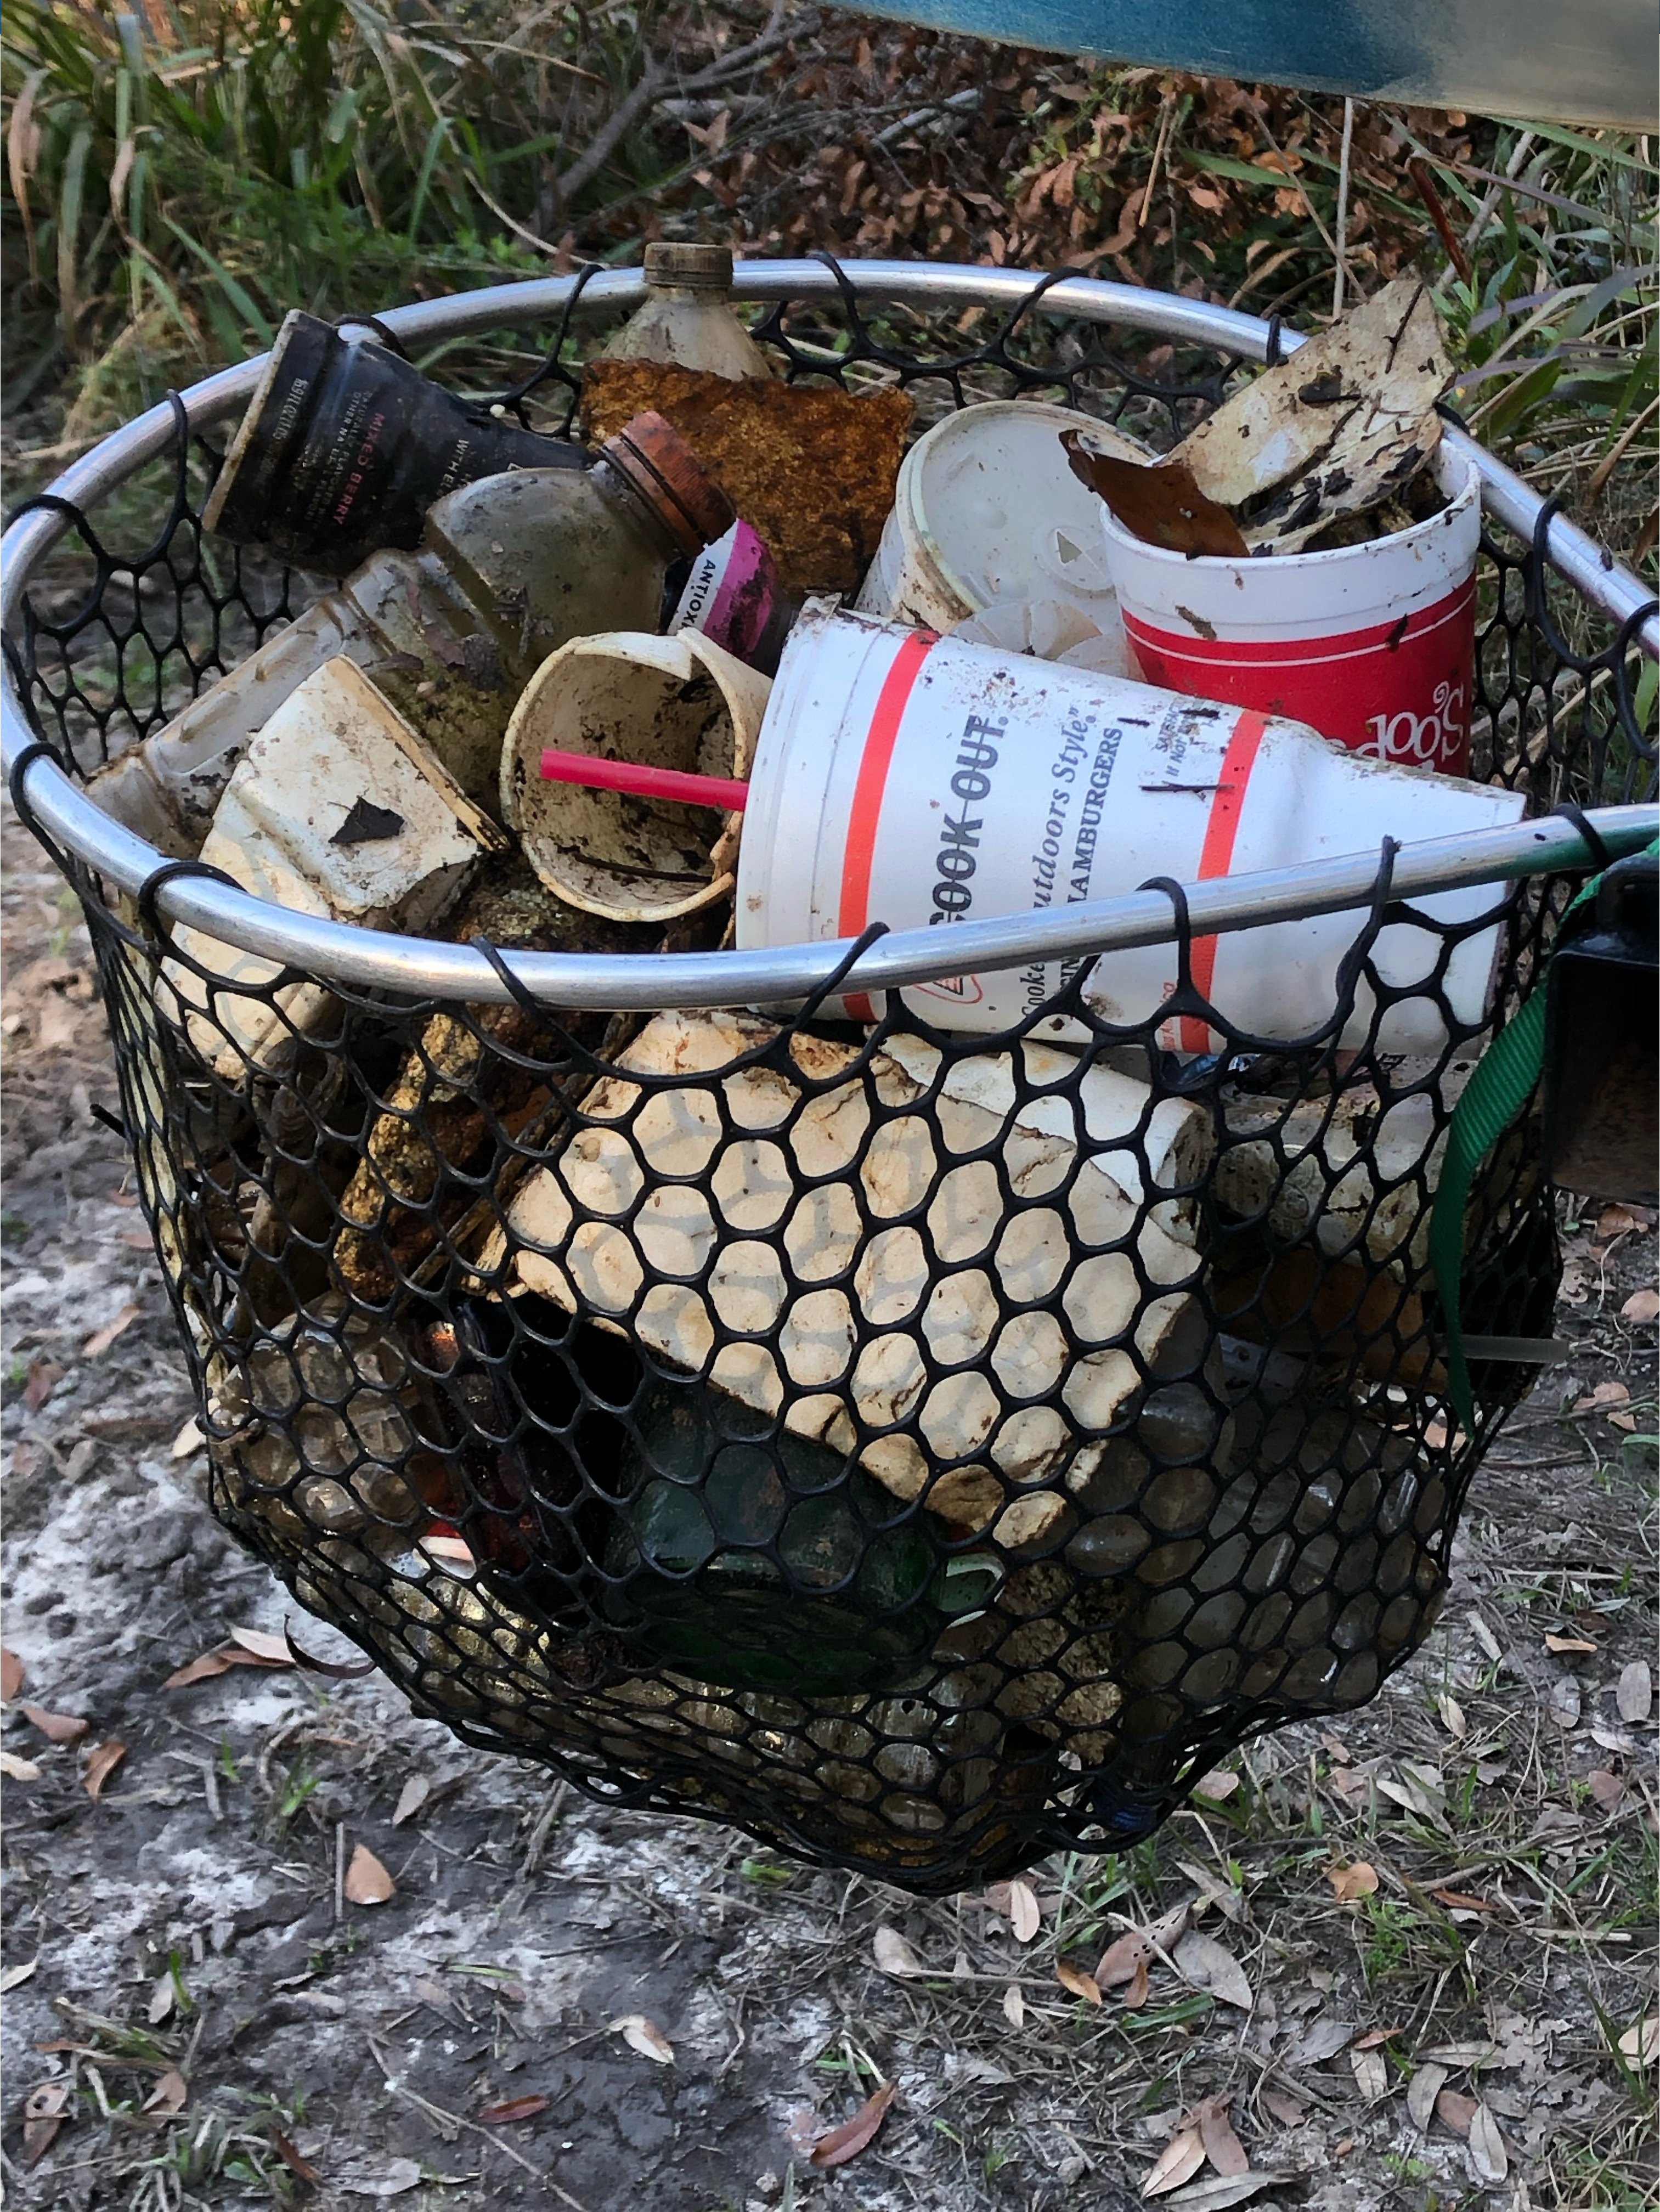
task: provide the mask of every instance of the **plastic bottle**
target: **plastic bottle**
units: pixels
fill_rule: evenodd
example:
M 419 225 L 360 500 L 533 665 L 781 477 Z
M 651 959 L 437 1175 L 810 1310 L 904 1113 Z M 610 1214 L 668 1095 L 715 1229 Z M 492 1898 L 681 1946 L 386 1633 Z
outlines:
M 571 637 L 615 628 L 657 630 L 671 574 L 733 525 L 732 504 L 663 417 L 646 412 L 605 443 L 588 469 L 522 469 L 460 486 L 430 510 L 419 551 L 382 550 L 154 736 L 93 779 L 88 794 L 108 812 L 169 854 L 193 856 L 208 834 L 218 799 L 249 739 L 290 693 L 326 660 L 344 653 L 384 688 L 471 797 L 492 811 L 496 805 L 502 741 L 517 694 L 537 665 Z
M 729 246 L 660 242 L 647 246 L 643 262 L 648 299 L 601 350 L 600 358 L 661 362 L 734 380 L 772 376 L 774 368 L 730 309 L 733 259 Z

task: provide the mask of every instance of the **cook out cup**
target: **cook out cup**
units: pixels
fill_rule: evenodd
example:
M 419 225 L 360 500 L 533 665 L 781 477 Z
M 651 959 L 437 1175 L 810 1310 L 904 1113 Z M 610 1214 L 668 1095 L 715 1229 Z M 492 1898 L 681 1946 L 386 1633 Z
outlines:
M 1376 851 L 1385 834 L 1405 842 L 1470 833 L 1518 819 L 1525 800 L 1509 790 L 1423 775 L 1340 749 L 1304 726 L 836 611 L 821 601 L 805 610 L 787 646 L 756 750 L 739 860 L 737 939 L 743 949 L 852 937 L 879 920 L 895 928 L 939 927 L 941 979 L 903 993 L 906 1006 L 941 1029 L 996 1032 L 1037 1014 L 1087 962 L 1043 962 L 1000 974 L 954 973 L 949 930 L 957 922 L 1121 896 L 1157 874 L 1187 882 Z M 1286 1040 L 1307 1034 L 1336 1000 L 1336 969 L 1359 924 L 1343 912 L 1195 941 L 1194 981 L 1237 1030 Z M 1443 997 L 1460 1025 L 1480 1022 L 1490 995 L 1498 925 L 1447 945 L 1435 932 L 1392 921 L 1379 933 L 1371 963 L 1391 994 L 1377 1024 L 1380 1050 L 1430 1054 L 1445 1042 Z M 1091 965 L 1084 997 L 1107 1020 L 1129 1025 L 1154 1018 L 1177 982 L 1176 947 L 1165 945 L 1106 955 Z M 1424 900 L 1421 911 L 1442 924 L 1492 911 L 1493 892 L 1480 887 Z M 1202 1053 L 1225 1042 L 1205 1022 L 1188 1015 L 1162 1025 L 1169 1048 Z M 1376 1012 L 1370 983 L 1362 981 L 1343 1042 L 1364 1043 Z M 1034 1034 L 1082 1039 L 1083 1024 L 1049 1014 Z M 839 1003 L 848 1018 L 873 1019 L 873 1000 L 854 994 Z
M 1450 504 L 1429 520 L 1379 539 L 1331 550 L 1238 558 L 1190 557 L 1141 541 L 1100 505 L 1101 526 L 1132 654 L 1149 684 L 1303 721 L 1347 750 L 1393 763 L 1462 775 L 1468 772 L 1469 713 L 1475 652 L 1475 566 L 1480 538 L 1480 480 L 1475 467 L 1441 448 L 1437 477 Z

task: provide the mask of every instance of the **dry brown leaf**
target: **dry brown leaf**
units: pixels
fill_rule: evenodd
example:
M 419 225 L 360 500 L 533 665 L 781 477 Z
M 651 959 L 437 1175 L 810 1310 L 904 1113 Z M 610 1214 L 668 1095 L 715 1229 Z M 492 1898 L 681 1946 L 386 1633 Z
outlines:
M 1498 2123 L 1485 2100 L 1478 2100 L 1470 2122 L 1468 2137 L 1470 2163 L 1476 2179 L 1485 2185 L 1496 2186 L 1505 2179 L 1508 2171 L 1508 2155 Z
M 395 1893 L 396 1884 L 385 1865 L 362 1844 L 356 1844 L 344 1875 L 344 1892 L 346 1900 L 359 1906 L 370 1907 L 387 1902 Z
M 81 1356 L 85 1358 L 96 1358 L 107 1350 L 140 1316 L 142 1309 L 137 1303 L 129 1302 L 121 1308 L 111 1321 L 88 1336 L 81 1347 Z
M 200 1680 L 215 1677 L 228 1671 L 237 1662 L 237 1655 L 222 1650 L 202 1655 L 178 1668 L 164 1680 L 161 1686 L 165 1690 L 190 1686 Z
M 1025 2024 L 1025 2002 L 1018 1984 L 1012 1983 L 1006 1988 L 1002 2002 L 1002 2009 L 1009 2025 L 1018 2030 L 1023 2028 Z
M 675 2056 L 672 2046 L 658 2025 L 646 2014 L 619 2016 L 610 2024 L 612 2031 L 621 2033 L 626 2044 L 638 2054 L 662 2064 L 673 2063 Z
M 1118 1987 L 1134 1979 L 1138 1968 L 1144 1967 L 1150 1950 L 1146 1936 L 1139 1929 L 1131 1929 L 1115 1939 L 1099 1960 L 1092 1977 L 1102 1990 Z
M 926 1971 L 922 1961 L 912 1945 L 900 1932 L 884 1925 L 875 1931 L 873 1948 L 876 1965 L 881 1972 L 899 1978 L 913 1978 L 921 1976 Z
M 24 1704 L 20 1710 L 34 1728 L 56 1746 L 79 1741 L 88 1731 L 88 1723 L 85 1718 L 52 1713 L 32 1704 Z
M 1462 1708 L 1449 1693 L 1443 1692 L 1438 1695 L 1437 1701 L 1438 1715 L 1449 1734 L 1457 1740 L 1462 1741 L 1467 1732 L 1466 1717 Z
M 1548 1698 L 1548 1708 L 1552 1720 L 1563 1729 L 1572 1729 L 1578 1723 L 1582 1707 L 1581 1692 L 1578 1681 L 1571 1675 L 1560 1678 L 1551 1685 Z
M 1248 2172 L 1250 2163 L 1229 2119 L 1226 2103 L 1208 2098 L 1197 2107 L 1196 2115 L 1206 2155 L 1215 2172 L 1229 2178 Z
M 1436 2117 L 1454 2134 L 1462 2138 L 1468 2135 L 1473 2117 L 1476 2109 L 1475 2100 L 1444 2087 L 1438 2092 L 1434 2105 Z
M 1146 2006 L 1150 1995 L 1150 1969 L 1148 1959 L 1144 1955 L 1139 1961 L 1130 1981 L 1123 1989 L 1121 2001 L 1126 2010 L 1137 2012 Z
M 26 1673 L 24 1664 L 16 1653 L 7 1647 L 0 1646 L 0 1703 L 9 1703 L 16 1696 L 23 1683 Z
M 1616 1691 L 1616 1706 L 1620 1719 L 1628 1723 L 1639 1723 L 1649 1719 L 1653 1700 L 1652 1674 L 1649 1664 L 1640 1658 L 1627 1663 L 1621 1670 Z
M 1250 2172 L 1236 2176 L 1212 2176 L 1189 2185 L 1171 2202 L 1172 2212 L 1179 2206 L 1181 2212 L 1227 2212 L 1227 2209 L 1244 2203 L 1267 2188 L 1283 2185 L 1289 2177 L 1281 2172 Z
M 164 1973 L 157 1978 L 152 1988 L 146 2008 L 146 2017 L 150 2026 L 159 2025 L 168 2018 L 174 2008 L 177 1998 L 177 1992 L 171 1973 Z
M 42 1771 L 37 1763 L 7 1751 L 0 1751 L 0 1776 L 20 1782 L 33 1782 L 40 1779 Z
M 514 2098 L 491 2104 L 481 2108 L 477 2116 L 478 2123 L 488 2125 L 510 2124 L 534 2118 L 549 2109 L 551 2100 L 547 2095 L 538 2093 L 529 2093 Z
M 1585 1776 L 1586 1784 L 1595 1802 L 1605 1811 L 1612 1811 L 1617 1808 L 1626 1796 L 1626 1784 L 1620 1778 L 1606 1770 L 1593 1770 Z
M 1419 2066 L 1414 2071 L 1408 2086 L 1407 2102 L 1408 2112 L 1415 2126 L 1422 2132 L 1427 2132 L 1435 2111 L 1437 2100 L 1448 2077 L 1448 2068 L 1438 2063 L 1427 2063 Z
M 62 1379 L 64 1370 L 56 1362 L 44 1358 L 31 1362 L 27 1370 L 22 1396 L 23 1409 L 29 1414 L 36 1413 L 48 1401 L 58 1382 Z
M 883 2083 L 853 2118 L 817 2140 L 810 2154 L 810 2162 L 816 2170 L 825 2171 L 848 2162 L 874 2138 L 897 2093 L 895 2083 Z
M 176 2069 L 169 2069 L 160 2076 L 143 2107 L 144 2112 L 156 2112 L 169 2117 L 183 2109 L 188 2100 L 188 2085 L 183 2075 Z
M 71 2081 L 65 2079 L 41 2083 L 27 2094 L 22 2104 L 24 2165 L 30 2169 L 46 2154 L 70 2113 Z
M 1491 1911 L 1496 1909 L 1489 1901 L 1468 1893 L 1438 1887 L 1428 1893 L 1431 1896 L 1450 1910 L 1474 1912 Z
M 1625 1301 L 1620 1309 L 1620 1316 L 1632 1323 L 1646 1324 L 1660 1319 L 1660 1291 L 1651 1286 L 1645 1286 L 1634 1292 Z
M 1575 1415 L 1627 1404 L 1630 1400 L 1629 1387 L 1622 1382 L 1609 1379 L 1597 1384 L 1592 1390 L 1581 1397 L 1572 1409 Z
M 3 1996 L 33 1978 L 38 1966 L 39 1954 L 35 1959 L 12 1966 L 0 1972 L 0 1996 Z
M 231 1642 L 239 1649 L 265 1664 L 275 1666 L 291 1666 L 295 1663 L 286 1636 L 234 1626 L 230 1631 Z
M 1543 1638 L 1545 1650 L 1554 1654 L 1578 1653 L 1595 1655 L 1599 1648 L 1595 1643 L 1584 1638 L 1548 1632 Z
M 407 1778 L 402 1788 L 391 1820 L 394 1826 L 399 1826 L 415 1816 L 425 1804 L 431 1793 L 431 1782 L 424 1774 L 416 1773 Z
M 1214 1802 L 1225 1802 L 1238 1790 L 1241 1779 L 1236 1771 L 1216 1769 L 1205 1773 L 1194 1785 L 1194 1793 Z
M 1194 1987 L 1207 1991 L 1220 2002 L 1249 2011 L 1254 2001 L 1249 1981 L 1238 1962 L 1215 1940 L 1197 1931 L 1191 1931 L 1182 1937 L 1172 1955 L 1177 1968 Z
M 112 1738 L 91 1747 L 82 1778 L 83 1787 L 88 1796 L 94 1802 L 98 1800 L 110 1775 L 125 1756 L 127 1748 L 124 1742 Z
M 1169 2193 L 1193 2178 L 1205 2162 L 1205 2149 L 1200 2130 L 1195 2126 L 1184 2129 L 1173 2137 L 1140 2185 L 1140 2194 L 1146 2198 Z
M 1015 1880 L 1009 1883 L 1009 1914 L 1012 1930 L 1016 1941 L 1023 1944 L 1030 1942 L 1037 1936 L 1041 1926 L 1041 1913 L 1037 1896 L 1031 1886 L 1024 1881 Z
M 1660 2014 L 1648 2017 L 1621 2034 L 1618 2046 L 1620 2055 L 1634 2066 L 1644 2068 L 1660 2063 Z
M 321 2177 L 317 2168 L 301 2154 L 291 2140 L 280 2130 L 272 2129 L 272 2142 L 283 2163 L 301 2180 L 313 2186 L 319 2184 Z
M 170 1457 L 175 1461 L 185 1459 L 204 1446 L 206 1439 L 197 1419 L 193 1415 L 185 1422 L 170 1446 Z
M 1305 2108 L 1293 2097 L 1280 2090 L 1270 2088 L 1262 2091 L 1261 2101 L 1271 2114 L 1283 2124 L 1292 2127 L 1300 2126 L 1305 2117 Z
M 1609 1425 L 1627 1433 L 1634 1432 L 1636 1425 L 1636 1416 L 1628 1411 L 1617 1409 L 1609 1412 L 1607 1416 Z
M 1336 1900 L 1341 1903 L 1351 1902 L 1376 1893 L 1379 1885 L 1377 1871 L 1370 1863 L 1362 1861 L 1327 1869 L 1327 1877 L 1332 1887 Z
M 1357 2047 L 1350 2051 L 1350 2065 L 1359 2093 L 1365 2104 L 1377 2103 L 1388 2094 L 1389 2078 L 1387 2063 L 1380 2049 Z
M 1098 495 L 1123 527 L 1146 544 L 1185 555 L 1247 558 L 1250 550 L 1232 514 L 1201 493 L 1190 467 L 1176 459 L 1147 465 L 1091 449 L 1083 433 L 1069 430 L 1060 433 L 1073 474 Z
M 1103 2004 L 1102 1992 L 1094 1978 L 1086 1971 L 1067 1961 L 1057 1961 L 1056 1975 L 1062 1986 L 1071 1993 L 1096 2006 Z

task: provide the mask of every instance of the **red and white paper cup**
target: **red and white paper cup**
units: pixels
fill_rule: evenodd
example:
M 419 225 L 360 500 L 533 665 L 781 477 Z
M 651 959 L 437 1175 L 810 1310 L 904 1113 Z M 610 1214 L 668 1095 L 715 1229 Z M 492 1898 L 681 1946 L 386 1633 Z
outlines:
M 1521 794 L 1359 757 L 1288 720 L 842 612 L 811 602 L 791 634 L 757 742 L 739 857 L 737 939 L 745 949 L 854 937 L 873 922 L 938 929 L 939 979 L 903 993 L 908 1008 L 939 1029 L 992 1033 L 1033 1018 L 1039 1037 L 1081 1040 L 1085 1025 L 1044 1012 L 1047 1002 L 1085 967 L 1085 1000 L 1107 1021 L 1130 1025 L 1155 1018 L 1177 983 L 1171 944 L 986 974 L 958 973 L 951 951 L 954 923 L 1110 898 L 1160 874 L 1190 882 L 1359 853 L 1375 854 L 1386 833 L 1403 842 L 1465 835 L 1520 817 Z M 1195 983 L 1236 1028 L 1264 1036 L 1301 1036 L 1335 1001 L 1338 963 L 1356 937 L 1358 916 L 1342 912 L 1195 940 L 1190 957 Z M 1462 1025 L 1480 1021 L 1492 991 L 1497 923 L 1447 945 L 1436 930 L 1395 920 L 1380 930 L 1370 965 L 1392 992 L 1377 1023 L 1381 1049 L 1408 1054 L 1437 1051 L 1445 1040 L 1444 1005 Z M 1493 891 L 1481 886 L 1422 901 L 1433 924 L 1495 914 Z M 1204 1021 L 1186 1014 L 1160 1025 L 1170 1048 L 1203 1053 L 1223 1042 Z M 1365 981 L 1343 1042 L 1363 1043 L 1377 1012 Z M 854 993 L 824 1011 L 867 1021 L 879 1011 L 868 996 Z
M 1475 650 L 1475 566 L 1480 538 L 1480 477 L 1473 465 L 1442 447 L 1437 476 L 1450 503 L 1441 513 L 1402 532 L 1341 550 L 1238 558 L 1187 557 L 1138 539 L 1102 506 L 1107 554 L 1132 653 L 1149 684 L 1301 721 L 1351 750 L 1405 766 L 1466 775 Z

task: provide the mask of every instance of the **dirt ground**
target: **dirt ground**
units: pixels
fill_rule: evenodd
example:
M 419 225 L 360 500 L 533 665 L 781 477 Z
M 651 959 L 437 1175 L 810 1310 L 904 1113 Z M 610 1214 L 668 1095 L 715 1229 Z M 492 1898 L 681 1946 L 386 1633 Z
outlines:
M 1038 1932 L 1007 1891 L 941 1903 L 785 1864 L 727 1830 L 598 1808 L 535 1770 L 468 1751 L 371 1678 L 342 1682 L 250 1662 L 169 1689 L 167 1677 L 242 1629 L 331 1645 L 208 1519 L 185 1371 L 119 1140 L 94 1115 L 115 1097 L 84 932 L 47 861 L 9 817 L 4 824 L 4 1638 L 25 1670 L 5 1709 L 4 2159 L 9 2201 L 39 2208 L 279 2205 L 536 2206 L 698 2212 L 1130 2207 L 1162 2155 L 1174 2206 L 1311 2212 L 1651 2205 L 1651 2082 L 1628 2032 L 1653 2014 L 1656 1377 L 1651 1218 L 1587 1205 L 1572 1224 L 1560 1331 L 1574 1349 L 1517 1413 L 1475 1486 L 1450 1601 L 1432 1643 L 1365 1712 L 1266 1741 L 1129 1857 L 1053 1859 L 1034 1875 Z M 1167 1931 L 1144 1990 L 1083 1982 L 1113 1939 L 1187 1904 L 1202 1943 L 1177 1973 Z M 879 2134 L 841 2169 L 815 2172 L 805 2152 L 885 2081 L 897 2089 Z M 391 1896 L 358 1905 L 362 1845 L 386 1869 Z M 25 1707 L 80 1723 L 52 1742 Z

